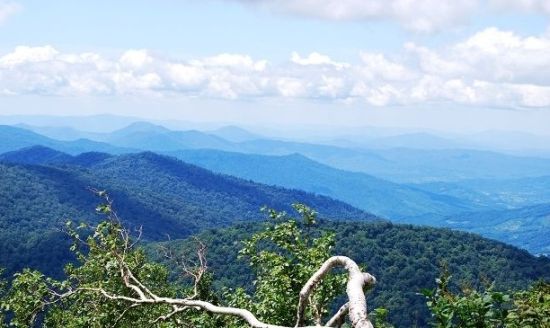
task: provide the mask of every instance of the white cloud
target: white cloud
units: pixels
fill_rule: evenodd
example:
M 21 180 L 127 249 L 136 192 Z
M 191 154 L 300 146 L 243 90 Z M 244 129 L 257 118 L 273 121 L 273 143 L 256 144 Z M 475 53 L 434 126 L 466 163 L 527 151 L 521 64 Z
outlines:
M 38 47 L 17 46 L 13 52 L 0 57 L 0 65 L 5 67 L 21 65 L 24 64 L 51 61 L 59 54 L 57 50 L 50 46 Z
M 453 0 L 299 0 L 233 0 L 261 7 L 268 10 L 337 21 L 366 21 L 384 19 L 395 20 L 408 29 L 421 32 L 431 32 L 463 21 L 477 7 L 479 0 L 463 0 L 459 1 Z
M 550 15 L 550 0 L 225 0 L 234 1 L 261 8 L 268 11 L 334 21 L 361 21 L 365 22 L 383 20 L 394 21 L 406 29 L 416 32 L 430 33 L 463 24 L 473 16 L 481 12 L 504 13 L 516 13 L 520 11 L 526 13 L 534 13 Z
M 153 58 L 149 54 L 147 50 L 129 50 L 123 53 L 119 60 L 120 64 L 130 69 L 138 69 L 142 68 L 147 65 L 149 65 L 153 62 Z
M 191 63 L 196 66 L 213 67 L 229 67 L 234 69 L 245 70 L 262 71 L 266 68 L 267 64 L 267 60 L 254 61 L 250 56 L 238 54 L 231 54 L 226 53 L 215 56 L 209 57 L 199 60 L 195 60 Z
M 369 79 L 379 79 L 391 81 L 401 81 L 413 79 L 415 77 L 415 73 L 410 69 L 399 63 L 388 59 L 384 54 L 362 52 L 360 55 L 363 65 L 361 65 L 361 70 L 364 76 Z
M 98 53 L 65 53 L 51 46 L 35 47 L 18 46 L 11 52 L 0 56 L 0 95 L 5 96 L 28 94 L 69 95 L 116 95 L 169 96 L 236 99 L 249 98 L 285 98 L 316 99 L 330 102 L 362 104 L 373 106 L 439 104 L 450 103 L 499 108 L 550 108 L 550 36 L 523 37 L 511 32 L 488 28 L 454 44 L 433 49 L 411 43 L 405 44 L 402 52 L 395 52 L 390 55 L 382 53 L 360 52 L 355 63 L 337 61 L 326 55 L 314 52 L 305 57 L 293 52 L 285 63 L 273 63 L 241 54 L 224 54 L 187 60 L 175 59 L 157 55 L 147 50 L 128 50 L 117 56 L 108 57 Z
M 281 77 L 276 80 L 276 84 L 278 92 L 284 97 L 294 98 L 303 97 L 307 96 L 307 89 L 306 82 L 300 79 L 296 78 Z
M 417 55 L 422 71 L 427 74 L 432 74 L 449 78 L 458 78 L 467 77 L 471 79 L 484 80 L 493 82 L 528 83 L 550 85 L 550 39 L 546 37 L 521 37 L 512 32 L 499 30 L 495 28 L 487 28 L 465 40 L 447 48 L 436 51 L 410 44 L 405 45 L 407 49 Z
M 0 0 L 0 24 L 4 23 L 8 18 L 16 13 L 22 9 L 21 5 L 17 3 L 12 1 L 8 1 Z
M 310 53 L 307 57 L 301 57 L 297 52 L 293 52 L 291 56 L 291 62 L 296 64 L 305 66 L 314 65 L 326 65 L 333 66 L 339 69 L 349 67 L 349 64 L 336 62 L 334 61 L 328 56 L 315 52 Z

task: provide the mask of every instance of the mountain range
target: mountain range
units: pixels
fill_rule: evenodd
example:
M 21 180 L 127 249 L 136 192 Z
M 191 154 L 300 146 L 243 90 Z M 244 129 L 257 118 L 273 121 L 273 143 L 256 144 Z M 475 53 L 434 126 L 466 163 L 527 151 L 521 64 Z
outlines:
M 51 137 L 20 127 L 0 126 L 0 184 L 7 187 L 0 189 L 0 267 L 6 267 L 9 274 L 28 266 L 60 277 L 62 264 L 75 259 L 68 250 L 70 242 L 62 230 L 67 220 L 94 224 L 105 218 L 93 210 L 101 201 L 90 189 L 107 190 L 124 225 L 132 229 L 143 229 L 142 241 L 152 253 L 160 245 L 188 249 L 193 235 L 208 243 L 210 264 L 221 285 L 251 285 L 252 275 L 236 256 L 240 241 L 261 228 L 265 217 L 258 211 L 263 205 L 292 213 L 291 203 L 302 202 L 319 212 L 321 226 L 336 232 L 336 253 L 350 256 L 367 266 L 381 280 L 373 295 L 376 304 L 390 308 L 393 321 L 403 326 L 428 322 L 423 299 L 416 294 L 420 288 L 432 286 L 440 263 L 446 263 L 459 279 L 480 283 L 479 277 L 485 276 L 504 288 L 523 287 L 534 280 L 548 277 L 550 245 L 550 161 L 542 158 L 521 157 L 476 150 L 454 149 L 366 149 L 269 139 L 236 127 L 200 131 L 196 130 L 174 131 L 158 125 L 138 122 L 112 132 L 90 132 L 80 135 L 78 130 L 41 129 Z M 433 228 L 391 223 L 387 220 L 441 227 Z M 399 315 L 413 308 L 412 317 Z M 501 242 L 528 249 L 531 254 Z M 354 171 L 341 169 L 349 165 L 358 168 Z M 476 233 L 452 232 L 447 228 Z M 501 241 L 488 240 L 475 234 Z
M 95 136 L 96 140 L 80 139 L 75 141 L 59 143 L 46 140 L 41 143 L 35 140 L 37 135 L 15 135 L 14 127 L 0 126 L 0 135 L 5 137 L 4 146 L 0 151 L 4 152 L 38 144 L 45 145 L 64 152 L 75 153 L 75 148 L 82 150 L 89 142 L 88 152 L 103 147 L 104 151 L 118 153 L 139 150 L 147 150 L 157 152 L 191 149 L 210 149 L 244 153 L 267 155 L 287 155 L 298 153 L 316 161 L 340 169 L 365 173 L 395 182 L 406 183 L 422 183 L 438 181 L 448 182 L 469 179 L 499 179 L 533 177 L 550 175 L 550 159 L 515 156 L 486 151 L 462 149 L 442 149 L 428 150 L 407 148 L 373 149 L 348 148 L 317 144 L 269 139 L 258 139 L 234 142 L 222 138 L 216 135 L 195 130 L 179 131 L 170 130 L 160 126 L 142 122 L 138 122 L 116 131 Z M 29 134 L 27 130 L 22 129 L 21 134 Z
M 376 149 L 364 150 L 267 139 L 253 139 L 259 136 L 237 127 L 232 127 L 204 132 L 194 130 L 176 131 L 146 122 L 135 122 L 124 128 L 108 133 L 92 133 L 94 140 L 80 139 L 68 141 L 55 140 L 25 129 L 9 126 L 0 126 L 0 133 L 4 138 L 1 151 L 13 150 L 1 156 L 3 160 L 31 164 L 67 164 L 71 161 L 66 155 L 91 151 L 102 160 L 107 154 L 97 154 L 98 150 L 113 154 L 118 154 L 150 150 L 169 155 L 216 172 L 275 186 L 303 190 L 340 200 L 373 214 L 399 222 L 443 226 L 454 217 L 514 209 L 550 203 L 549 179 L 550 159 L 520 157 L 489 152 L 469 150 Z M 541 252 L 550 241 L 543 237 L 534 238 L 544 243 L 533 248 L 520 237 L 513 239 L 497 234 L 492 236 L 537 253 Z M 325 164 L 338 156 L 340 161 L 368 167 L 375 175 L 359 171 L 351 171 Z M 20 151 L 16 149 L 34 144 L 49 146 L 50 150 L 35 148 Z M 468 229 L 490 236 L 482 226 L 478 232 L 474 226 Z M 540 226 L 539 235 L 547 233 L 546 227 Z M 395 179 L 380 178 L 383 172 Z M 64 154 L 52 153 L 53 149 L 68 153 Z M 223 134 L 234 141 L 222 138 Z
M 12 162 L 0 164 L 0 184 L 8 187 L 0 190 L 0 255 L 0 265 L 8 268 L 10 272 L 29 265 L 33 260 L 29 254 L 44 252 L 43 245 L 60 243 L 55 240 L 63 239 L 59 232 L 66 220 L 96 222 L 101 218 L 92 211 L 101 200 L 96 198 L 89 188 L 108 189 L 120 215 L 130 227 L 143 227 L 145 240 L 159 240 L 184 237 L 208 227 L 226 226 L 235 222 L 261 219 L 259 209 L 264 206 L 289 210 L 292 203 L 301 202 L 311 205 L 325 218 L 340 219 L 372 220 L 378 218 L 342 202 L 300 191 L 266 186 L 232 177 L 213 173 L 204 169 L 184 163 L 176 159 L 151 153 L 144 153 L 113 156 L 100 153 L 87 153 L 75 156 L 60 153 L 40 147 L 33 147 L 18 154 L 10 153 Z M 54 266 L 55 259 L 62 260 L 66 254 L 51 254 L 52 263 L 43 263 L 41 268 L 47 271 Z M 26 160 L 27 164 L 12 161 L 17 158 Z M 39 154 L 45 157 L 37 166 Z M 13 242 L 25 239 L 25 243 Z

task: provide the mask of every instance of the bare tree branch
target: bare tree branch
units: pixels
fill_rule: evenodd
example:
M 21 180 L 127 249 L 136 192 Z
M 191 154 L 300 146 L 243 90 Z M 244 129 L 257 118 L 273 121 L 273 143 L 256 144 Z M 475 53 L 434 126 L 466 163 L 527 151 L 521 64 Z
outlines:
M 327 321 L 326 326 L 333 327 L 341 327 L 345 320 L 345 316 L 349 313 L 349 303 L 345 303 L 333 316 L 332 318 Z
M 126 261 L 126 257 L 137 242 L 132 242 L 128 230 L 123 228 L 116 213 L 112 208 L 112 201 L 105 192 L 91 189 L 99 196 L 104 198 L 106 204 L 99 207 L 100 211 L 107 214 L 112 222 L 116 223 L 116 233 L 122 242 L 121 246 L 102 248 L 114 256 L 117 262 L 120 276 L 125 287 L 133 292 L 129 296 L 118 294 L 114 294 L 100 287 L 90 286 L 74 286 L 64 293 L 59 293 L 51 290 L 49 298 L 43 301 L 39 309 L 43 309 L 47 306 L 81 292 L 98 293 L 106 299 L 127 302 L 129 306 L 118 316 L 117 322 L 132 308 L 149 304 L 168 305 L 172 310 L 166 309 L 167 313 L 156 318 L 153 323 L 167 320 L 186 310 L 202 310 L 214 314 L 235 316 L 243 320 L 253 328 L 290 328 L 260 321 L 253 313 L 246 309 L 220 306 L 198 299 L 200 282 L 207 270 L 206 254 L 206 246 L 198 240 L 197 263 L 189 263 L 183 258 L 176 257 L 170 249 L 163 248 L 166 257 L 173 259 L 182 267 L 183 273 L 194 280 L 193 294 L 186 297 L 176 298 L 170 298 L 157 295 L 136 277 Z M 336 267 L 342 267 L 347 271 L 348 277 L 346 290 L 348 301 L 327 322 L 323 327 L 321 322 L 322 318 L 321 311 L 314 306 L 313 309 L 315 328 L 324 327 L 340 327 L 344 322 L 347 314 L 353 328 L 369 328 L 373 327 L 367 316 L 367 306 L 364 288 L 376 284 L 376 279 L 368 273 L 362 272 L 358 265 L 350 257 L 340 256 L 334 256 L 325 261 L 319 269 L 313 274 L 300 291 L 297 309 L 295 328 L 304 328 L 305 312 L 311 301 L 315 289 L 332 269 Z M 138 241 L 143 230 L 139 228 L 139 234 Z
M 308 281 L 304 286 L 300 292 L 297 313 L 296 327 L 302 326 L 304 319 L 304 315 L 310 295 L 314 289 L 322 280 L 331 269 L 338 266 L 344 267 L 348 272 L 348 281 L 346 291 L 348 296 L 349 310 L 349 317 L 354 328 L 369 328 L 373 327 L 367 317 L 367 308 L 366 299 L 363 288 L 365 285 L 369 286 L 374 284 L 376 280 L 373 276 L 367 273 L 363 273 L 355 262 L 348 257 L 342 256 L 335 256 L 328 259 Z
M 77 292 L 91 292 L 98 293 L 109 300 L 117 300 L 129 302 L 130 306 L 122 315 L 130 308 L 141 305 L 152 304 L 164 304 L 172 306 L 172 311 L 157 318 L 155 322 L 167 319 L 187 309 L 200 309 L 214 314 L 235 316 L 241 318 L 254 328 L 291 328 L 289 327 L 265 323 L 259 320 L 248 310 L 239 308 L 219 306 L 205 301 L 186 298 L 177 298 L 159 297 L 146 288 L 133 274 L 127 266 L 121 264 L 121 272 L 126 286 L 136 292 L 137 297 L 124 296 L 110 293 L 102 288 L 86 287 L 80 287 L 62 294 L 56 294 L 60 299 L 69 297 Z M 305 301 L 313 289 L 331 269 L 337 266 L 344 266 L 349 273 L 349 280 L 347 286 L 347 292 L 349 300 L 324 326 L 317 325 L 316 328 L 322 327 L 326 328 L 341 324 L 348 310 L 353 328 L 373 328 L 367 317 L 366 300 L 363 288 L 365 284 L 370 285 L 375 282 L 374 277 L 367 273 L 362 273 L 354 261 L 346 257 L 337 256 L 329 258 L 310 279 L 303 288 L 300 294 L 300 303 L 298 315 L 302 315 L 307 305 Z M 313 328 L 313 326 L 304 326 L 300 323 L 295 326 L 301 328 Z

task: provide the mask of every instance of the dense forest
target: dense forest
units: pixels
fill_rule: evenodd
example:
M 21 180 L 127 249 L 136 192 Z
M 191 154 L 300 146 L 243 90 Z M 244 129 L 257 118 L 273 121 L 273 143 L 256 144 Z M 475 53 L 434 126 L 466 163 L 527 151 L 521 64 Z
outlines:
M 50 274 L 60 274 L 61 265 L 67 257 L 67 241 L 59 231 L 67 220 L 97 223 L 98 217 L 93 212 L 97 202 L 90 188 L 101 188 L 109 190 L 126 225 L 130 228 L 144 227 L 144 239 L 157 241 L 188 236 L 205 228 L 227 226 L 235 222 L 258 220 L 258 211 L 263 205 L 288 210 L 293 202 L 300 201 L 316 207 L 322 218 L 372 220 L 377 218 L 342 202 L 300 191 L 266 186 L 248 181 L 218 174 L 182 162 L 176 159 L 149 153 L 143 153 L 111 157 L 100 153 L 86 153 L 75 157 L 53 153 L 36 147 L 27 151 L 43 155 L 50 165 L 37 165 L 8 163 L 0 164 L 0 185 L 11 187 L 0 189 L 0 264 L 10 273 L 30 265 Z M 23 155 L 18 158 L 37 163 L 37 157 Z M 47 251 L 49 256 L 34 256 Z
M 332 253 L 348 256 L 366 267 L 378 280 L 377 287 L 368 295 L 372 307 L 383 307 L 389 309 L 390 321 L 400 327 L 426 326 L 430 317 L 424 298 L 420 293 L 421 289 L 435 287 L 435 281 L 445 265 L 453 275 L 455 286 L 466 284 L 478 288 L 493 283 L 498 290 L 522 289 L 539 279 L 550 279 L 550 259 L 543 257 L 535 257 L 526 252 L 500 242 L 485 239 L 473 234 L 443 229 L 396 224 L 385 222 L 368 223 L 354 222 L 327 222 L 323 221 L 317 229 L 335 232 L 336 243 Z M 207 257 L 210 268 L 214 275 L 214 287 L 220 289 L 224 286 L 241 286 L 251 289 L 254 276 L 246 260 L 238 257 L 239 250 L 243 247 L 242 241 L 248 239 L 254 233 L 264 228 L 264 224 L 246 224 L 223 229 L 208 230 L 195 236 L 208 246 Z M 150 255 L 158 261 L 163 261 L 163 253 L 158 251 L 164 247 L 168 247 L 177 251 L 181 254 L 192 254 L 196 243 L 195 238 L 184 240 L 149 244 L 147 248 Z M 168 266 L 171 262 L 164 261 Z
M 435 281 L 444 268 L 453 274 L 450 291 L 458 292 L 466 286 L 479 290 L 495 289 L 505 291 L 523 290 L 539 279 L 550 280 L 550 259 L 533 255 L 503 243 L 486 239 L 474 234 L 441 229 L 391 223 L 340 201 L 307 192 L 266 185 L 209 171 L 174 158 L 149 152 L 119 155 L 94 152 L 72 155 L 41 146 L 0 154 L 0 184 L 11 187 L 0 189 L 0 267 L 5 268 L 2 275 L 10 281 L 13 273 L 29 268 L 36 269 L 47 276 L 64 280 L 71 271 L 63 271 L 63 264 L 81 262 L 82 257 L 69 248 L 73 240 L 65 225 L 66 221 L 83 222 L 87 225 L 98 225 L 103 218 L 96 194 L 108 189 L 123 225 L 130 231 L 141 230 L 141 244 L 149 258 L 138 256 L 141 261 L 158 265 L 166 286 L 186 286 L 188 280 L 180 280 L 173 262 L 166 261 L 164 250 L 169 249 L 176 254 L 192 255 L 198 239 L 205 244 L 212 298 L 222 299 L 229 288 L 239 288 L 246 293 L 257 293 L 258 272 L 249 265 L 249 260 L 238 255 L 252 236 L 266 229 L 266 217 L 259 212 L 265 206 L 294 214 L 292 204 L 298 202 L 307 204 L 318 211 L 319 224 L 315 226 L 301 226 L 307 236 L 318 238 L 326 233 L 333 234 L 335 243 L 329 252 L 353 259 L 379 280 L 368 296 L 370 306 L 389 313 L 388 320 L 397 327 L 426 326 L 430 321 L 431 313 L 422 290 L 440 288 Z M 487 224 L 515 216 L 513 211 L 487 212 Z M 545 205 L 530 207 L 528 213 L 539 212 L 532 220 L 544 220 Z M 322 176 L 333 171 L 324 166 L 318 166 Z M 328 305 L 330 310 L 343 299 L 338 298 Z M 283 177 L 284 165 L 277 171 Z M 518 215 L 529 216 L 518 210 Z
M 548 321 L 548 283 L 539 283 L 522 292 L 537 279 L 549 279 L 550 259 L 536 258 L 509 246 L 473 235 L 429 228 L 395 225 L 385 222 L 360 223 L 343 221 L 317 223 L 316 213 L 302 204 L 292 205 L 303 219 L 298 221 L 285 213 L 267 209 L 266 223 L 238 225 L 224 230 L 209 230 L 190 239 L 145 245 L 152 261 L 136 246 L 139 236 L 122 227 L 110 200 L 103 190 L 97 192 L 106 200 L 95 210 L 109 219 L 95 226 L 67 224 L 67 234 L 74 241 L 71 249 L 79 260 L 65 268 L 66 277 L 59 280 L 52 279 L 37 271 L 27 269 L 15 275 L 9 289 L 0 279 L 0 321 L 8 320 L 12 326 L 101 327 L 112 324 L 123 327 L 178 327 L 186 323 L 193 327 L 274 327 L 261 322 L 272 322 L 286 327 L 294 326 L 296 309 L 301 309 L 303 289 L 312 281 L 317 284 L 304 310 L 299 310 L 298 325 L 328 320 L 326 326 L 333 326 L 329 313 L 340 313 L 339 304 L 345 304 L 344 281 L 353 279 L 352 270 L 366 270 L 362 275 L 368 285 L 370 317 L 377 327 L 392 327 L 427 326 L 430 322 L 442 327 L 458 326 L 477 327 L 543 327 Z M 322 276 L 322 281 L 312 280 L 325 265 L 337 258 L 351 262 L 344 267 L 351 272 L 348 278 L 339 271 Z M 369 323 L 360 324 L 353 319 L 357 314 L 348 285 L 350 319 L 354 327 L 371 327 Z M 449 285 L 448 271 L 453 272 L 456 285 Z M 445 267 L 441 274 L 435 262 Z M 158 261 L 171 268 L 172 274 Z M 360 262 L 359 268 L 352 258 Z
M 178 131 L 145 122 L 136 122 L 121 129 L 107 133 L 89 133 L 71 129 L 24 126 L 0 126 L 3 143 L 0 151 L 12 150 L 0 155 L 0 162 L 59 165 L 74 164 L 87 166 L 107 156 L 125 153 L 135 153 L 143 150 L 166 154 L 213 171 L 265 184 L 311 192 L 345 202 L 362 210 L 396 222 L 448 227 L 474 232 L 490 238 L 494 238 L 527 250 L 534 254 L 548 254 L 545 240 L 550 231 L 545 220 L 547 211 L 532 211 L 534 205 L 540 208 L 548 204 L 549 159 L 514 156 L 486 151 L 463 149 L 367 149 L 275 140 L 233 129 L 216 131 Z M 496 228 L 486 228 L 478 217 L 491 216 Z M 84 157 L 67 155 L 102 150 L 110 154 L 89 153 Z M 37 143 L 52 148 L 36 147 Z

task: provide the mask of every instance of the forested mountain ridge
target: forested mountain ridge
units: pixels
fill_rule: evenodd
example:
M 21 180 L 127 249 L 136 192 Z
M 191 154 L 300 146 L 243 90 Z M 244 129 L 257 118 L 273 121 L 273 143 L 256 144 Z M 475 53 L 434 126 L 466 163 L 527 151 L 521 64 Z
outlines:
M 490 202 L 482 204 L 466 201 L 452 196 L 436 194 L 416 187 L 395 183 L 359 172 L 350 172 L 333 168 L 317 162 L 297 153 L 289 155 L 275 156 L 237 153 L 203 149 L 205 150 L 183 150 L 167 153 L 185 161 L 214 171 L 268 184 L 298 189 L 325 195 L 341 200 L 362 209 L 393 220 L 407 220 L 412 223 L 415 216 L 420 216 L 428 214 L 443 216 L 453 213 L 495 208 L 496 204 Z
M 9 133 L 3 135 L 8 144 L 18 144 L 0 152 L 4 152 L 38 144 L 48 146 L 58 150 L 74 153 L 89 151 L 104 151 L 112 153 L 131 152 L 137 149 L 157 152 L 190 149 L 211 149 L 253 154 L 272 155 L 286 155 L 297 153 L 324 164 L 340 169 L 361 172 L 398 183 L 420 183 L 438 181 L 457 181 L 467 179 L 499 179 L 533 177 L 550 175 L 550 159 L 515 156 L 488 151 L 464 149 L 414 149 L 406 148 L 374 149 L 350 148 L 302 142 L 297 142 L 264 138 L 260 139 L 241 138 L 242 141 L 230 141 L 211 133 L 194 130 L 176 131 L 145 122 L 136 122 L 125 128 L 98 135 L 84 135 L 95 139 L 96 144 L 84 139 L 68 142 L 57 141 L 52 144 L 52 139 L 42 142 L 31 142 L 32 138 L 15 137 Z M 9 127 L 30 133 L 37 134 L 27 130 Z M 28 140 L 23 145 L 20 140 Z
M 528 283 L 540 278 L 549 279 L 550 265 L 547 257 L 536 258 L 526 252 L 498 242 L 487 240 L 475 235 L 439 229 L 392 224 L 342 202 L 296 190 L 272 187 L 209 171 L 174 158 L 149 152 L 133 154 L 115 155 L 93 152 L 74 156 L 39 146 L 0 155 L 0 184 L 10 187 L 0 191 L 0 266 L 6 266 L 10 273 L 28 266 L 59 276 L 61 267 L 69 258 L 67 236 L 59 230 L 67 219 L 96 223 L 100 217 L 92 212 L 99 200 L 86 188 L 93 187 L 108 190 L 125 225 L 132 229 L 143 225 L 144 239 L 146 243 L 166 240 L 168 234 L 173 239 L 184 238 L 196 233 L 210 245 L 209 266 L 220 279 L 218 285 L 233 286 L 238 283 L 248 283 L 252 279 L 246 267 L 235 258 L 240 245 L 239 240 L 246 239 L 250 232 L 262 228 L 257 222 L 263 218 L 258 210 L 262 205 L 291 212 L 290 203 L 303 202 L 319 211 L 321 218 L 342 219 L 339 223 L 323 222 L 322 227 L 336 231 L 337 245 L 335 253 L 349 256 L 368 266 L 368 270 L 380 280 L 372 296 L 373 305 L 388 307 L 395 323 L 401 326 L 426 325 L 428 316 L 424 298 L 417 294 L 421 288 L 432 287 L 440 262 L 447 262 L 459 282 L 473 281 L 477 285 L 485 277 L 496 282 L 501 288 L 524 288 Z M 255 221 L 224 230 L 204 230 L 246 221 Z M 184 249 L 190 247 L 187 241 L 178 240 L 168 244 Z M 292 155 L 298 163 L 306 164 L 310 160 L 299 155 Z M 322 175 L 327 173 L 325 165 L 316 164 Z M 281 164 L 279 174 L 292 169 Z M 373 222 L 369 224 L 349 220 Z
M 482 234 L 487 237 L 496 239 L 519 246 L 530 251 L 535 254 L 541 254 L 550 255 L 550 203 L 542 204 L 528 206 L 516 209 L 490 211 L 458 214 L 446 218 L 438 225 Z
M 74 157 L 62 157 L 68 160 L 68 164 L 33 165 L 8 163 L 0 164 L 0 185 L 10 187 L 0 189 L 0 255 L 0 265 L 11 271 L 33 264 L 44 271 L 61 269 L 60 262 L 65 259 L 66 252 L 48 255 L 49 262 L 32 255 L 42 253 L 46 244 L 49 248 L 65 250 L 66 243 L 58 244 L 63 237 L 59 230 L 68 219 L 76 221 L 97 222 L 97 216 L 92 213 L 98 201 L 87 188 L 105 189 L 109 191 L 125 224 L 133 228 L 143 226 L 145 240 L 165 240 L 168 235 L 174 238 L 184 237 L 208 227 L 226 226 L 239 221 L 257 220 L 259 209 L 263 206 L 290 209 L 290 203 L 303 202 L 316 207 L 323 218 L 372 220 L 376 217 L 346 204 L 329 198 L 295 190 L 271 187 L 233 177 L 217 174 L 172 158 L 151 153 L 131 154 L 111 157 L 91 152 Z M 46 158 L 51 158 L 51 152 L 45 152 Z
M 382 307 L 389 309 L 391 321 L 399 327 L 428 326 L 429 314 L 425 305 L 425 298 L 419 294 L 421 289 L 434 287 L 442 265 L 446 265 L 452 274 L 457 285 L 469 285 L 473 287 L 481 287 L 485 284 L 493 282 L 498 290 L 523 288 L 537 279 L 550 279 L 550 259 L 546 257 L 536 257 L 524 251 L 503 243 L 486 239 L 474 234 L 438 228 L 421 227 L 385 222 L 330 222 L 322 221 L 317 229 L 332 231 L 336 234 L 334 254 L 349 256 L 365 266 L 367 270 L 377 278 L 377 284 L 369 295 L 369 308 Z M 211 229 L 198 234 L 193 239 L 177 240 L 147 245 L 148 253 L 157 260 L 169 265 L 172 263 L 164 259 L 160 247 L 174 250 L 176 254 L 189 256 L 195 252 L 196 238 L 207 245 L 207 258 L 210 270 L 214 273 L 215 286 L 244 286 L 249 289 L 253 289 L 254 276 L 245 259 L 239 259 L 238 252 L 244 245 L 241 241 L 250 237 L 253 233 L 262 229 L 262 225 L 254 224 L 241 224 L 225 229 Z M 174 272 L 174 277 L 178 276 L 178 272 Z
M 542 218 L 538 220 L 527 219 L 533 214 L 531 210 L 512 211 L 514 205 L 526 204 L 530 206 L 535 201 L 550 201 L 546 181 L 549 177 L 514 179 L 516 180 L 495 180 L 494 185 L 488 180 L 468 180 L 451 183 L 442 182 L 414 185 L 398 184 L 361 173 L 343 171 L 316 162 L 299 154 L 283 156 L 271 156 L 228 152 L 213 150 L 181 150 L 167 153 L 169 155 L 216 172 L 280 187 L 303 190 L 338 199 L 371 213 L 399 222 L 449 227 L 479 233 L 490 238 L 495 238 L 529 250 L 535 254 L 547 253 L 548 246 L 548 226 L 543 218 L 550 214 L 544 207 L 538 207 L 536 216 Z M 105 168 L 105 164 L 113 161 L 120 164 L 124 156 L 117 157 L 104 153 L 91 152 L 74 156 L 41 146 L 33 146 L 10 152 L 0 154 L 0 161 L 15 163 L 57 166 L 82 166 L 91 169 L 96 165 Z M 515 216 L 516 223 L 522 220 L 527 224 L 518 225 L 514 231 L 503 229 L 497 231 L 495 226 L 484 222 L 486 217 L 491 223 L 496 212 L 503 217 Z M 126 160 L 125 169 L 119 169 L 115 175 L 120 177 L 136 171 Z M 128 180 L 123 183 L 133 185 L 144 177 L 137 177 Z M 155 173 L 158 169 L 151 165 L 148 170 Z M 262 205 L 260 201 L 253 213 Z

